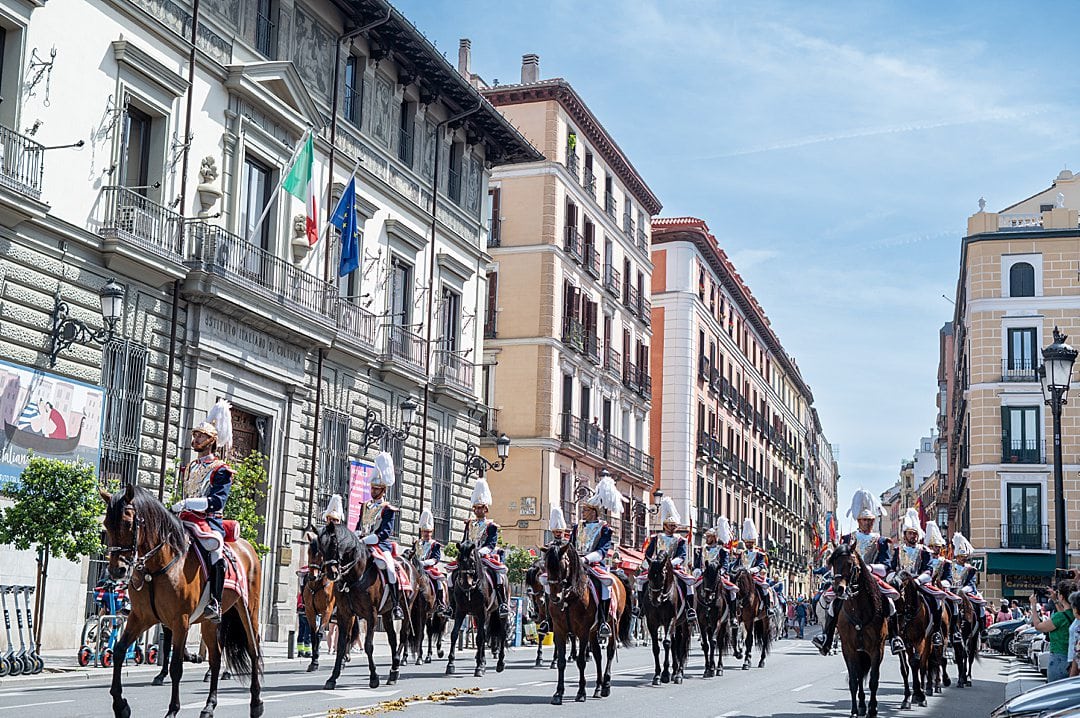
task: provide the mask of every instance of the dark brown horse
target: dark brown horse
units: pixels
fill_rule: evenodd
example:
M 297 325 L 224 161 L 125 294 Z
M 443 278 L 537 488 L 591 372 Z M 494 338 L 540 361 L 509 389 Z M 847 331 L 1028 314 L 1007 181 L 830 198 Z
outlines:
M 182 524 L 148 491 L 129 484 L 124 491 L 111 495 L 102 490 L 101 495 L 107 506 L 104 523 L 108 543 L 109 573 L 113 579 L 129 579 L 131 608 L 123 632 L 114 648 L 115 659 L 111 691 L 115 718 L 129 718 L 132 710 L 122 694 L 122 668 L 129 645 L 148 628 L 160 622 L 168 626 L 173 640 L 171 663 L 172 693 L 166 718 L 174 718 L 180 710 L 180 688 L 186 639 L 191 622 L 199 623 L 208 652 L 210 671 L 209 694 L 200 718 L 212 718 L 216 705 L 222 654 L 234 674 L 250 677 L 250 715 L 254 718 L 263 715 L 263 703 L 260 696 L 262 667 L 258 619 L 260 603 L 261 565 L 255 549 L 242 538 L 228 545 L 246 573 L 248 600 L 246 605 L 235 591 L 226 588 L 221 601 L 222 621 L 215 625 L 196 614 L 203 594 L 208 588 L 198 557 Z
M 322 640 L 334 613 L 336 605 L 336 598 L 333 582 L 326 577 L 323 568 L 323 558 L 318 549 L 318 537 L 310 541 L 308 552 L 308 567 L 309 571 L 302 588 L 303 603 L 306 617 L 312 636 L 312 651 L 311 658 L 307 671 L 312 672 L 319 668 L 320 649 Z
M 972 687 L 971 672 L 974 662 L 978 658 L 981 639 L 980 632 L 981 627 L 978 617 L 978 610 L 967 593 L 960 592 L 961 602 L 959 611 L 963 653 L 962 657 L 954 648 L 955 659 L 958 665 L 959 675 L 957 683 L 958 687 Z
M 670 557 L 665 550 L 646 560 L 648 575 L 644 589 L 641 593 L 641 612 L 650 635 L 654 660 L 653 686 L 671 681 L 677 684 L 682 682 L 690 644 L 690 626 L 686 616 L 685 601 L 676 584 L 677 579 Z M 664 660 L 662 670 L 659 658 L 661 642 L 659 635 L 663 631 Z
M 761 668 L 765 667 L 766 657 L 771 647 L 772 635 L 770 613 L 749 570 L 741 566 L 735 570 L 732 578 L 738 589 L 736 608 L 737 621 L 741 626 L 745 635 L 742 651 L 743 657 L 742 670 L 750 670 L 752 649 L 756 640 L 760 646 L 760 654 L 757 666 Z
M 451 575 L 451 601 L 454 611 L 454 622 L 451 633 L 450 649 L 446 671 L 448 675 L 455 673 L 455 654 L 461 627 L 466 618 L 472 616 L 476 629 L 476 666 L 474 672 L 474 677 L 482 677 L 486 671 L 485 653 L 489 640 L 497 650 L 496 672 L 502 672 L 505 668 L 505 651 L 507 636 L 507 624 L 498 611 L 494 588 L 480 564 L 481 559 L 475 544 L 469 540 L 457 544 L 458 551 L 457 564 Z
M 921 707 L 927 705 L 924 687 L 930 675 L 932 618 L 927 600 L 917 582 L 907 571 L 900 571 L 897 581 L 901 596 L 897 603 L 897 626 L 906 649 L 900 656 L 901 671 L 904 682 L 904 700 L 900 707 L 907 710 L 912 704 L 912 700 Z
M 338 626 L 338 637 L 335 666 L 325 685 L 326 691 L 335 689 L 358 622 L 363 620 L 366 628 L 364 646 L 369 668 L 369 687 L 377 688 L 380 683 L 374 658 L 374 635 L 377 618 L 381 617 L 391 654 L 391 669 L 387 679 L 387 685 L 395 685 L 399 677 L 400 657 L 399 635 L 392 616 L 392 603 L 388 598 L 383 576 L 366 544 L 362 543 L 351 530 L 340 524 L 329 523 L 320 530 L 317 540 L 319 553 L 323 559 L 323 571 L 327 579 L 334 584 Z M 401 599 L 405 613 L 409 613 L 408 598 L 403 590 Z M 402 632 L 408 634 L 407 622 L 402 622 Z
M 735 609 L 729 604 L 727 590 L 724 586 L 719 564 L 714 561 L 707 561 L 702 574 L 702 580 L 695 593 L 699 633 L 705 660 L 704 679 L 724 674 L 723 653 L 727 646 L 730 633 L 729 620 Z
M 887 606 L 870 568 L 864 563 L 854 543 L 840 543 L 827 561 L 832 573 L 837 615 L 837 630 L 847 669 L 852 718 L 859 716 L 875 717 L 878 712 L 877 693 L 887 634 Z M 867 704 L 863 682 L 867 679 L 871 698 Z
M 408 641 L 403 640 L 403 662 L 408 663 L 408 652 L 413 651 L 415 665 L 431 662 L 432 644 L 433 637 L 437 636 L 438 654 L 442 658 L 442 636 L 445 630 L 446 618 L 437 608 L 436 588 L 414 550 L 410 548 L 404 552 L 416 581 L 410 610 L 406 618 L 408 622 Z M 428 643 L 426 657 L 424 651 L 424 642 L 426 634 Z
M 597 680 L 593 698 L 610 696 L 611 666 L 616 650 L 615 635 L 628 646 L 630 626 L 629 615 L 625 610 L 626 600 L 622 581 L 613 581 L 610 588 L 612 613 L 597 619 L 597 598 L 589 577 L 573 544 L 558 542 L 549 547 L 545 553 L 545 563 L 550 594 L 550 611 L 558 669 L 558 684 L 551 701 L 552 705 L 562 705 L 565 686 L 566 648 L 568 636 L 576 636 L 582 644 L 578 656 L 579 682 L 575 702 L 586 701 L 586 686 L 585 669 L 590 651 L 593 655 L 597 672 Z M 599 639 L 600 621 L 607 621 L 612 638 L 602 645 Z M 602 653 L 606 648 L 606 661 L 602 667 Z
M 544 584 L 540 581 L 540 577 L 543 572 L 544 559 L 542 555 L 526 570 L 525 579 L 526 594 L 529 598 L 532 609 L 532 616 L 537 626 L 537 650 L 534 667 L 541 667 L 543 662 L 543 647 L 545 638 L 551 631 L 549 600 Z M 571 634 L 569 638 L 571 647 L 567 657 L 567 661 L 575 661 L 577 654 L 577 638 Z M 553 656 L 550 662 L 550 668 L 557 668 L 557 659 L 553 651 Z

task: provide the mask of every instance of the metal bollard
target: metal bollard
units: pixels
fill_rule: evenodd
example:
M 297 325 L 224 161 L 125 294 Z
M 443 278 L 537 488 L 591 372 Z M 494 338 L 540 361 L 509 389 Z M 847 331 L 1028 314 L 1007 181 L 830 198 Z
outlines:
M 287 651 L 287 658 L 291 660 L 295 657 L 296 643 L 296 633 L 293 629 L 288 632 Z

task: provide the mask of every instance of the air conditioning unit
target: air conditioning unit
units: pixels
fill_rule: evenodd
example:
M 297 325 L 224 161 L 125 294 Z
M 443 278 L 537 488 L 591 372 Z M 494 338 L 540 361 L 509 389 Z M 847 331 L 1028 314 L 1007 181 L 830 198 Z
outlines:
M 158 233 L 157 229 L 157 218 L 151 213 L 140 207 L 128 205 L 117 207 L 117 229 L 138 238 L 149 241 L 153 241 Z

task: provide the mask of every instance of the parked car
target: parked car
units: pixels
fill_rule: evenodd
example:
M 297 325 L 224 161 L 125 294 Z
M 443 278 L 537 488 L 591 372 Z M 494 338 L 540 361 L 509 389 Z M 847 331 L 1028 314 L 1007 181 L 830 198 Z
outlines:
M 1033 665 L 1037 665 L 1039 654 L 1044 651 L 1048 650 L 1048 640 L 1045 634 L 1039 633 L 1031 640 L 1026 657 L 1027 661 Z
M 1048 714 L 1044 714 L 1041 718 L 1080 718 L 1080 707 L 1071 707 L 1073 708 L 1068 708 Z
M 1030 626 L 1026 626 L 1016 631 L 1013 637 L 1011 645 L 1011 652 L 1020 659 L 1027 660 L 1032 642 L 1039 636 L 1043 635 Z
M 1036 665 L 1043 676 L 1047 676 L 1049 662 L 1051 654 L 1049 650 L 1043 650 L 1038 653 L 1036 660 Z
M 1039 718 L 1069 708 L 1072 714 L 1065 710 L 1065 715 L 1076 715 L 1078 706 L 1080 706 L 1080 677 L 1073 677 L 1042 685 L 1015 697 L 999 706 L 991 714 L 991 718 Z
M 1024 620 L 1020 619 L 991 624 L 987 632 L 987 640 L 988 644 L 991 649 L 1000 653 L 1009 653 L 1009 646 L 1016 630 L 1028 623 Z

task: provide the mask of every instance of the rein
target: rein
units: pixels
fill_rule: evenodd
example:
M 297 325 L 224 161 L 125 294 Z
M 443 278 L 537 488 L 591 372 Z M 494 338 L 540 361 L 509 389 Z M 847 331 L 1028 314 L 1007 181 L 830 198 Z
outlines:
M 140 555 L 139 548 L 139 538 L 140 528 L 146 524 L 144 520 L 133 507 L 133 515 L 132 541 L 130 546 L 111 546 L 107 549 L 109 554 L 132 553 L 132 561 L 125 577 L 132 591 L 139 592 L 149 585 L 150 589 L 148 593 L 152 612 L 158 623 L 163 622 L 156 609 L 156 603 L 153 579 L 166 574 L 183 557 L 187 555 L 190 543 L 186 535 L 183 549 L 176 552 L 174 556 L 160 568 L 147 572 L 146 566 L 147 562 L 156 556 L 168 544 L 168 540 L 163 539 L 148 551 Z M 137 586 L 135 578 L 140 579 Z

